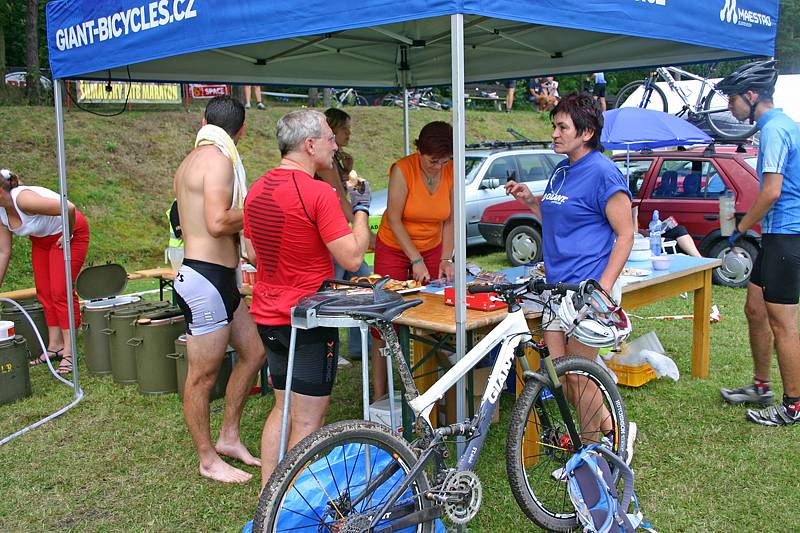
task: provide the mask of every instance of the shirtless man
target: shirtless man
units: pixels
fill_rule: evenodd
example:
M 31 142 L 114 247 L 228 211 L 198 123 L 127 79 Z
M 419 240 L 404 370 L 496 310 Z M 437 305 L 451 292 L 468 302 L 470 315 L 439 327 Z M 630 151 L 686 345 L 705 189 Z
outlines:
M 254 376 L 265 360 L 265 352 L 254 323 L 241 299 L 236 282 L 236 270 L 239 260 L 239 234 L 243 225 L 242 210 L 232 208 L 234 173 L 232 162 L 214 145 L 198 146 L 183 160 L 174 177 L 174 193 L 177 200 L 185 248 L 185 258 L 174 283 L 178 303 L 186 316 L 188 369 L 183 400 L 184 416 L 199 455 L 201 475 L 216 481 L 242 483 L 252 478 L 251 474 L 227 464 L 219 455 L 231 457 L 251 466 L 260 466 L 260 460 L 249 453 L 239 438 L 239 427 L 242 410 Z M 210 124 L 223 129 L 235 143 L 244 133 L 245 112 L 241 103 L 227 95 L 210 99 L 205 111 L 203 126 Z M 227 385 L 222 425 L 216 445 L 212 445 L 209 423 L 209 395 L 218 373 L 229 342 L 239 355 Z

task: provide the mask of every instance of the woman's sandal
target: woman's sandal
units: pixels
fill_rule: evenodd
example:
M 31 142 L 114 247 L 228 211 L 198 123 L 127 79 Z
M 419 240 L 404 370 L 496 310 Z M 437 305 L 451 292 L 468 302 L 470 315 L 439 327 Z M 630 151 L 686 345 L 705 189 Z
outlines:
M 63 351 L 63 348 L 58 350 L 53 351 L 49 350 L 46 351 L 47 355 L 43 354 L 29 362 L 30 367 L 46 364 L 46 360 L 48 357 L 51 361 L 55 361 L 57 362 L 62 360 L 61 352 Z
M 62 375 L 71 374 L 73 371 L 73 366 L 72 355 L 63 355 L 60 363 L 56 371 L 57 373 Z

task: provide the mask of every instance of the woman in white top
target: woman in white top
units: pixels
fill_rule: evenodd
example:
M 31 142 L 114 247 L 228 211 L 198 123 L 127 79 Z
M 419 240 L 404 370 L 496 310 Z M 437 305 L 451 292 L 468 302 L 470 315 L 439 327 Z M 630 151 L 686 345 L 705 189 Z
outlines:
M 60 195 L 43 187 L 21 185 L 17 175 L 4 168 L 0 172 L 0 286 L 5 276 L 12 250 L 12 234 L 29 237 L 32 245 L 32 264 L 37 296 L 43 307 L 49 334 L 49 344 L 47 351 L 31 362 L 32 366 L 45 363 L 47 358 L 62 359 L 57 372 L 64 374 L 72 372 L 72 360 L 68 313 L 68 302 L 63 254 L 63 226 L 61 218 Z M 73 285 L 84 261 L 89 247 L 89 228 L 85 218 L 70 201 L 68 207 L 71 236 L 71 270 Z M 80 320 L 79 306 L 77 296 L 73 290 L 72 301 L 76 328 Z

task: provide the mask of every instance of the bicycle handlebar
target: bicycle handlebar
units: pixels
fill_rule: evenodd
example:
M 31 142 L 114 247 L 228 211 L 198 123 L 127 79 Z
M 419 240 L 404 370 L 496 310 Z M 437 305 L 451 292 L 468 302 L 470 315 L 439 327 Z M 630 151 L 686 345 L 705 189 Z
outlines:
M 568 291 L 572 291 L 577 292 L 582 290 L 589 293 L 601 287 L 597 281 L 590 279 L 580 284 L 573 284 L 563 283 L 549 284 L 545 282 L 543 278 L 534 278 L 526 282 L 513 284 L 499 284 L 468 286 L 468 292 L 472 294 L 493 292 L 502 295 L 510 296 L 515 298 L 525 293 L 530 292 L 536 294 L 540 294 L 547 290 L 560 295 L 564 295 Z

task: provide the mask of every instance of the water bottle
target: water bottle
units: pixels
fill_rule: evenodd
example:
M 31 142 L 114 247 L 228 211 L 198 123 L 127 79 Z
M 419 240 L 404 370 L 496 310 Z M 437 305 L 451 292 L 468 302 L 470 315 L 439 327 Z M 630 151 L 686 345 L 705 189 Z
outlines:
M 662 244 L 661 240 L 662 228 L 662 224 L 659 219 L 659 214 L 658 210 L 655 210 L 651 221 L 649 225 L 650 235 L 650 248 L 653 256 L 657 256 L 662 254 Z
M 736 222 L 734 218 L 735 202 L 733 191 L 727 189 L 724 194 L 719 197 L 719 208 L 720 230 L 722 236 L 728 236 L 732 234 L 735 229 Z

